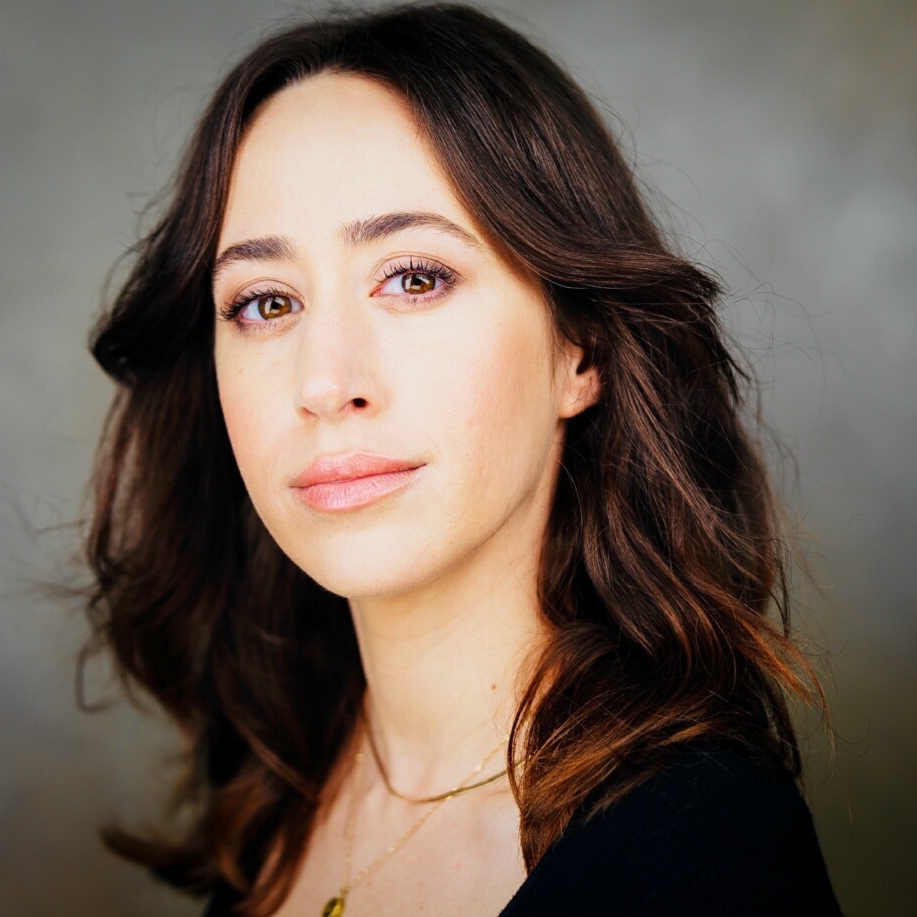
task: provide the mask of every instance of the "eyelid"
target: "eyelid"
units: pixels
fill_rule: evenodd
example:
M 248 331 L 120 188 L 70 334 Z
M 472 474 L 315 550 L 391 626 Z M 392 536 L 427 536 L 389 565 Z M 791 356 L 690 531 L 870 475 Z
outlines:
M 224 320 L 242 326 L 246 331 L 259 325 L 259 330 L 265 326 L 277 324 L 290 315 L 300 313 L 304 308 L 304 304 L 301 298 L 290 290 L 281 285 L 266 281 L 263 286 L 257 283 L 242 288 L 241 292 L 218 309 L 219 316 Z M 289 300 L 299 307 L 279 318 L 254 320 L 241 318 L 241 313 L 259 299 L 269 299 L 275 297 L 281 297 Z
M 438 260 L 421 256 L 407 255 L 391 260 L 380 268 L 372 295 L 411 299 L 409 300 L 427 301 L 445 293 L 456 284 L 459 278 L 458 273 Z M 442 283 L 433 290 L 423 294 L 395 293 L 381 293 L 382 288 L 392 279 L 409 274 L 430 274 Z
M 377 282 L 382 282 L 394 276 L 404 273 L 436 273 L 441 276 L 452 278 L 457 272 L 437 259 L 425 256 L 412 254 L 405 254 L 392 257 L 382 264 L 377 272 L 378 278 Z
M 459 273 L 436 259 L 414 255 L 403 255 L 392 259 L 378 269 L 371 295 L 421 302 L 429 302 L 447 293 L 460 278 Z M 288 287 L 274 281 L 253 282 L 241 288 L 240 292 L 217 309 L 220 319 L 239 325 L 241 330 L 265 330 L 267 326 L 279 324 L 291 315 L 303 311 L 304 301 Z M 427 273 L 433 275 L 439 283 L 433 290 L 420 294 L 402 293 L 381 293 L 381 289 L 393 278 L 410 273 Z M 242 312 L 257 300 L 272 297 L 286 297 L 299 307 L 279 318 L 254 320 L 241 318 Z

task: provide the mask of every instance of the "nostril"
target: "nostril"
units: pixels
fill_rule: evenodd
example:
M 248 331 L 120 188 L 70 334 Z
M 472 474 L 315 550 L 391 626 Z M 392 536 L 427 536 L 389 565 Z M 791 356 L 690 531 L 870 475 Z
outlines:
M 357 408 L 361 408 L 365 407 L 367 403 L 365 398 L 359 397 L 352 399 L 353 405 Z

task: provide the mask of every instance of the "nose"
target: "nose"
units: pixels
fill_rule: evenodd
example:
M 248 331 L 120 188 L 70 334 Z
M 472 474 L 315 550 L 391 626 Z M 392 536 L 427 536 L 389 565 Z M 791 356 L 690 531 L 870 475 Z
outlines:
M 297 356 L 296 410 L 303 415 L 330 420 L 339 419 L 357 412 L 367 412 L 379 406 L 381 399 L 375 344 L 371 318 L 359 305 L 327 297 L 310 303 L 296 330 L 300 337 Z

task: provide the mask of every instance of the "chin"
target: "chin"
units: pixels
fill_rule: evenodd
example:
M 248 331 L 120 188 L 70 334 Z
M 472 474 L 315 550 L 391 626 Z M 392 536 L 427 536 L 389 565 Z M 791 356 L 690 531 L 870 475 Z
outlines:
M 289 556 L 311 578 L 326 590 L 347 599 L 363 599 L 393 597 L 411 592 L 435 579 L 437 575 L 428 553 L 422 550 L 412 550 L 397 540 L 389 539 L 382 545 L 351 545 L 346 548 L 331 543 L 322 551 L 310 552 L 307 558 L 299 552 L 288 552 Z
M 313 580 L 329 591 L 348 600 L 363 600 L 383 598 L 392 598 L 412 592 L 429 582 L 429 578 L 419 577 L 416 567 L 412 570 L 401 570 L 388 566 L 379 568 L 374 564 L 360 565 L 358 569 L 329 565 L 316 569 L 314 565 L 303 568 Z

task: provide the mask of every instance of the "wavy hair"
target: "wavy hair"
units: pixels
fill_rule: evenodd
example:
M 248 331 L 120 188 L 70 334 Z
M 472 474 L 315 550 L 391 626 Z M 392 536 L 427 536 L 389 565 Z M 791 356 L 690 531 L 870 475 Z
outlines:
M 384 85 L 405 99 L 462 204 L 493 245 L 542 282 L 558 332 L 582 348 L 602 380 L 599 402 L 568 422 L 560 475 L 540 562 L 539 601 L 552 633 L 518 708 L 507 759 L 527 762 L 510 780 L 521 814 L 521 840 L 526 866 L 531 868 L 582 805 L 607 806 L 663 765 L 684 744 L 710 738 L 738 743 L 766 764 L 798 775 L 801 758 L 786 703 L 790 695 L 823 702 L 810 668 L 789 637 L 785 551 L 760 447 L 744 425 L 746 376 L 726 346 L 715 308 L 721 292 L 715 279 L 673 250 L 650 214 L 613 136 L 583 92 L 549 56 L 500 21 L 467 6 L 434 4 L 331 17 L 290 28 L 258 45 L 223 81 L 198 125 L 161 220 L 136 248 L 129 277 L 93 332 L 92 353 L 119 386 L 96 459 L 93 518 L 86 549 L 95 581 L 89 603 L 93 649 L 111 651 L 125 685 L 152 694 L 189 740 L 187 775 L 177 791 L 184 828 L 165 840 L 109 830 L 109 844 L 181 888 L 202 892 L 225 880 L 243 893 L 240 915 L 263 917 L 277 908 L 290 887 L 324 781 L 358 717 L 365 681 L 346 601 L 321 589 L 280 551 L 255 513 L 235 464 L 220 410 L 214 373 L 211 274 L 236 149 L 258 105 L 286 86 L 323 71 L 357 74 Z

